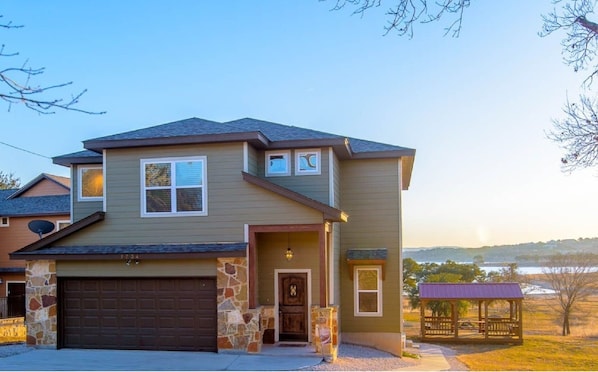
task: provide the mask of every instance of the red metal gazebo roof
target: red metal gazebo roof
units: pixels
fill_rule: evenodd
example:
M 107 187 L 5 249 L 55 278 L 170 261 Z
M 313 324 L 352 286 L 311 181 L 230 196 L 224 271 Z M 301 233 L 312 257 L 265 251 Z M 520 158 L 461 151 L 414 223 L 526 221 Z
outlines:
M 523 299 L 523 294 L 518 283 L 419 283 L 419 295 L 420 299 L 432 300 L 475 299 L 481 300 L 484 299 Z

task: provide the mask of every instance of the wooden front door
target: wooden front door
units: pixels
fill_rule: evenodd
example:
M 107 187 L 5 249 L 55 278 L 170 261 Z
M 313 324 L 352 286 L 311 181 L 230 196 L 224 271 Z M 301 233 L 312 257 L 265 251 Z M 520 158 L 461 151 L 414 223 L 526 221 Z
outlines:
M 307 273 L 279 273 L 278 278 L 279 324 L 279 341 L 308 341 L 307 307 Z

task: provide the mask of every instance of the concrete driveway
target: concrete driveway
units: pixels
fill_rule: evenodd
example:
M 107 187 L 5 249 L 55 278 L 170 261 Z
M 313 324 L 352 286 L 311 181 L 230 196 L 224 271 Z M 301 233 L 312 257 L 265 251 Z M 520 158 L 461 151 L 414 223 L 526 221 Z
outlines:
M 310 355 L 257 355 L 197 352 L 144 351 L 60 349 L 32 349 L 22 353 L 5 357 L 0 359 L 0 370 L 42 370 L 46 371 L 67 370 L 92 371 L 101 370 L 127 370 L 131 371 L 144 370 L 242 370 L 251 371 L 282 370 L 295 370 L 316 365 L 322 361 L 322 357 L 314 353 Z

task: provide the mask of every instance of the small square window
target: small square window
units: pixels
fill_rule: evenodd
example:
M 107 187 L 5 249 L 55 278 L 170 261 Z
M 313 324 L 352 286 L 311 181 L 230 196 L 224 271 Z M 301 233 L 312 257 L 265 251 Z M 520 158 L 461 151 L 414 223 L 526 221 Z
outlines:
M 307 150 L 296 151 L 295 172 L 296 175 L 317 175 L 321 174 L 321 170 L 320 166 L 321 162 L 321 151 L 318 149 L 309 149 Z
M 266 152 L 265 157 L 265 162 L 266 176 L 286 176 L 290 175 L 290 151 L 285 151 L 281 152 Z
M 78 201 L 97 201 L 103 199 L 103 170 L 101 166 L 90 166 L 88 167 L 80 167 L 78 176 L 79 180 L 78 185 Z
M 0 217 L 0 227 L 9 227 L 9 217 Z
M 381 268 L 380 266 L 367 266 L 357 267 L 354 268 L 354 292 L 355 299 L 354 304 L 355 308 L 354 313 L 355 316 L 382 316 L 382 291 Z

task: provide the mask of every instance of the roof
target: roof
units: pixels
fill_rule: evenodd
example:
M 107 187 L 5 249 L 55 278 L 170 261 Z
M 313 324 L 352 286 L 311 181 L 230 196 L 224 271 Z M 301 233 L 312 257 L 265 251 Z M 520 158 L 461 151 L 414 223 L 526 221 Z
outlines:
M 11 189 L 13 190 L 0 190 L 0 216 L 7 217 L 15 217 L 53 215 L 70 214 L 70 195 L 53 195 L 45 196 L 23 197 L 11 198 L 12 195 L 19 190 Z
M 236 142 L 247 142 L 260 149 L 273 149 L 323 147 L 332 147 L 337 155 L 341 159 L 394 158 L 406 157 L 403 168 L 404 189 L 408 189 L 415 153 L 414 149 L 333 134 L 315 130 L 249 118 L 245 118 L 226 122 L 218 122 L 195 117 L 145 128 L 87 140 L 83 142 L 85 148 L 89 150 L 60 156 L 53 158 L 54 163 L 67 166 L 89 162 L 96 162 L 101 163 L 101 154 L 104 149 L 150 146 L 191 144 Z
M 67 167 L 73 164 L 102 164 L 103 160 L 102 154 L 94 151 L 85 150 L 58 156 L 53 158 L 53 163 L 60 165 L 67 166 Z
M 523 294 L 518 283 L 419 283 L 419 295 L 420 299 L 437 300 L 470 299 L 523 299 Z
M 31 251 L 18 251 L 10 255 L 12 259 L 22 259 L 27 260 L 34 259 L 51 259 L 60 258 L 60 260 L 101 259 L 128 258 L 141 260 L 146 259 L 187 258 L 193 257 L 204 258 L 229 257 L 238 257 L 245 256 L 247 247 L 247 243 L 243 242 L 234 242 L 232 243 L 205 243 L 183 244 L 158 244 L 136 245 L 98 245 L 76 246 L 54 246 L 46 248 L 41 248 Z

